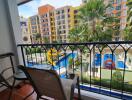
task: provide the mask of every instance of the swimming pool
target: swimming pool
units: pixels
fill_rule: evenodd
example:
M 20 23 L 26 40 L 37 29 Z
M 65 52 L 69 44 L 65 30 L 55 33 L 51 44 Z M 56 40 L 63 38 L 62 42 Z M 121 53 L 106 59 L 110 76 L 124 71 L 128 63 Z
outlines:
M 69 65 L 69 59 L 72 58 L 74 59 L 76 57 L 76 53 L 71 53 L 67 54 L 65 57 L 61 58 L 58 62 L 57 61 L 55 66 L 53 66 L 49 64 L 40 64 L 31 62 L 27 62 L 27 66 L 29 67 L 41 69 L 46 69 L 44 68 L 48 69 L 52 68 L 56 70 L 58 70 L 60 68 L 66 67 L 65 68 Z

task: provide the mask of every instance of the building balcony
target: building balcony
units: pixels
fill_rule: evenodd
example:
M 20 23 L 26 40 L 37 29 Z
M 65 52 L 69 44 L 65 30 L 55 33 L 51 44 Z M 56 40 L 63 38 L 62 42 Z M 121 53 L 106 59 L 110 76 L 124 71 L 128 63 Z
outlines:
M 124 99 L 128 100 L 132 99 L 132 86 L 131 82 L 132 82 L 131 76 L 132 72 L 132 42 L 98 42 L 90 43 L 92 42 L 88 43 L 71 43 L 51 44 L 20 44 L 16 47 L 21 48 L 21 49 L 23 57 L 22 57 L 24 65 L 28 67 L 33 67 L 40 69 L 49 66 L 52 68 L 50 69 L 56 70 L 60 77 L 62 78 L 66 78 L 69 73 L 73 73 L 79 75 L 80 79 L 80 88 L 87 93 L 87 91 L 88 91 L 99 94 L 105 95 L 116 98 L 120 99 Z M 82 91 L 82 95 L 84 94 Z M 98 99 L 100 98 L 95 98 Z

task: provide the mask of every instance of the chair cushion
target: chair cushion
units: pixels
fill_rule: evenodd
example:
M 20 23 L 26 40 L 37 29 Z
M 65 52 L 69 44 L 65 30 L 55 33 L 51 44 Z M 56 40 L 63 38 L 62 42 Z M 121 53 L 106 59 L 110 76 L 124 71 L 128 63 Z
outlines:
M 65 95 L 66 95 L 67 100 L 70 100 L 71 94 L 71 87 L 73 83 L 73 80 L 69 79 L 61 79 L 61 81 Z
M 14 78 L 20 80 L 26 80 L 27 78 L 24 72 L 17 72 L 15 73 L 14 74 Z

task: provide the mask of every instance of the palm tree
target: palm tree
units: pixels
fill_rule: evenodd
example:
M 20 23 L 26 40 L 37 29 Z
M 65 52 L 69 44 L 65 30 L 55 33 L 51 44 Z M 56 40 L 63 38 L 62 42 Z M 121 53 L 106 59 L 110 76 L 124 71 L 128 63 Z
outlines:
M 82 22 L 86 24 L 88 24 L 91 20 L 92 22 L 92 29 L 94 33 L 96 30 L 96 24 L 99 19 L 102 19 L 104 14 L 106 10 L 106 7 L 103 2 L 105 1 L 101 0 L 89 0 L 87 4 L 86 2 L 86 6 L 85 4 L 80 10 L 80 16 L 78 17 L 80 17 Z
M 132 25 L 132 19 L 131 21 L 132 11 L 132 0 L 127 0 L 127 4 L 128 8 L 127 13 L 128 17 L 127 15 L 127 21 L 128 23 L 126 24 L 131 25 Z
M 132 42 L 132 36 L 131 38 L 132 32 L 132 16 L 131 18 L 132 14 L 132 0 L 127 0 L 127 8 L 128 6 L 127 15 L 127 24 L 125 29 L 123 33 L 124 33 L 124 40 L 131 40 Z
M 132 42 L 132 32 L 130 27 L 126 27 L 124 31 L 124 40 L 130 41 L 131 40 Z
M 107 8 L 111 6 L 110 4 L 106 5 L 104 4 L 104 0 L 88 0 L 88 2 L 81 8 L 80 8 L 78 17 L 79 19 L 79 23 L 80 21 L 79 25 L 82 26 L 86 27 L 85 28 L 85 31 L 83 32 L 84 36 L 87 36 L 88 33 L 88 38 L 90 38 L 86 40 L 89 41 L 106 41 L 106 40 L 105 38 L 101 38 L 104 36 L 107 37 L 107 35 L 110 36 L 110 37 L 108 40 L 111 41 L 111 36 L 109 35 L 111 35 L 111 33 L 109 34 L 102 34 L 105 33 L 106 29 L 105 31 L 104 27 L 101 22 L 104 22 L 102 21 L 110 16 L 105 15 L 107 14 L 106 13 Z

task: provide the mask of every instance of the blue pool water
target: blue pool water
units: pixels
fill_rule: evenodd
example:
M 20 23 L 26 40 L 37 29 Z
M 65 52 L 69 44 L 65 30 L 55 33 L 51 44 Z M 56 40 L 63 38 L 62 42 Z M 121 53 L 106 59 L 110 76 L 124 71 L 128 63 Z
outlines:
M 76 53 L 71 53 L 69 54 L 60 60 L 55 64 L 57 65 L 53 67 L 56 69 L 59 69 L 59 67 L 62 68 L 60 67 L 65 67 L 65 68 L 70 64 L 68 63 L 70 58 L 74 58 L 73 59 L 76 57 Z
M 76 57 L 76 53 L 70 53 L 68 54 L 56 63 L 56 66 L 51 67 L 53 66 L 46 64 L 40 64 L 29 62 L 28 62 L 27 66 L 30 67 L 36 67 L 34 68 L 38 67 L 36 68 L 41 69 L 47 68 L 46 67 L 50 69 L 51 68 L 56 69 L 54 70 L 58 70 L 60 68 L 65 67 L 66 68 L 67 67 L 69 63 L 68 62 L 70 58 L 74 58 L 73 59 Z
M 28 62 L 27 66 L 32 67 L 36 67 L 40 69 L 43 69 L 47 67 L 48 68 L 55 68 L 53 69 L 58 70 L 60 68 L 66 67 L 65 68 L 67 67 L 69 63 L 68 62 L 70 58 L 74 58 L 72 59 L 76 58 L 77 54 L 75 53 L 70 53 L 68 54 L 56 63 L 56 66 L 53 66 L 53 67 L 49 64 L 39 64 L 31 62 Z M 94 62 L 93 62 L 97 68 L 97 66 L 100 66 L 101 60 L 102 62 L 101 55 L 99 54 L 95 54 Z M 116 57 L 117 56 L 113 55 L 113 60 L 112 58 L 112 54 L 105 54 L 103 58 L 104 62 L 109 59 L 111 59 L 115 64 L 116 62 Z M 117 61 L 116 68 L 124 68 L 124 64 L 125 66 L 126 69 L 127 67 L 124 63 L 123 61 Z M 111 65 L 111 62 L 106 63 L 110 65 Z

